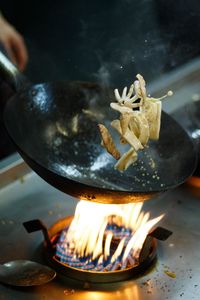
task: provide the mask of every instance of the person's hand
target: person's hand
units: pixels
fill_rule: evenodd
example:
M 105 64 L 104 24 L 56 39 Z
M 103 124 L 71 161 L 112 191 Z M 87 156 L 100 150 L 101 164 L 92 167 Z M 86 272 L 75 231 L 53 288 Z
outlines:
M 23 37 L 16 30 L 11 24 L 9 24 L 7 20 L 1 15 L 0 16 L 0 41 L 3 45 L 8 55 L 14 64 L 16 64 L 20 71 L 24 70 L 28 60 L 28 55 L 25 43 Z

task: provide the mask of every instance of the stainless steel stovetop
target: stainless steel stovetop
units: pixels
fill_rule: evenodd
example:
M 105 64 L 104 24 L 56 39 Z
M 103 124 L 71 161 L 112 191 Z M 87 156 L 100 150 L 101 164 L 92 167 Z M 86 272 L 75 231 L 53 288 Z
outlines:
M 162 212 L 166 213 L 164 220 L 160 224 L 174 233 L 166 242 L 159 242 L 158 249 L 158 259 L 156 265 L 148 272 L 140 277 L 119 283 L 107 284 L 93 284 L 84 286 L 84 284 L 74 280 L 64 278 L 59 276 L 52 282 L 36 288 L 16 288 L 3 285 L 0 286 L 0 300 L 23 299 L 35 300 L 72 299 L 91 299 L 95 300 L 104 299 L 120 299 L 127 300 L 152 299 L 156 300 L 167 299 L 200 299 L 200 220 L 199 216 L 200 208 L 200 196 L 196 195 L 186 186 L 183 186 L 163 195 L 158 199 L 153 199 L 145 204 L 145 209 L 151 210 L 151 213 L 157 215 Z M 32 172 L 22 177 L 17 166 L 10 167 L 12 177 L 19 178 L 2 188 L 0 194 L 0 262 L 3 263 L 10 260 L 19 259 L 29 259 L 45 263 L 41 253 L 41 245 L 43 238 L 39 232 L 29 235 L 22 226 L 23 222 L 31 219 L 40 218 L 48 227 L 59 219 L 68 215 L 73 215 L 77 200 L 60 192 L 49 185 Z M 176 274 L 176 278 L 168 276 L 165 271 L 173 272 Z
M 40 300 L 89 299 L 96 300 L 120 299 L 127 300 L 157 300 L 170 299 L 175 300 L 182 299 L 186 300 L 191 299 L 200 300 L 200 294 L 200 190 L 189 189 L 186 185 L 180 187 L 146 203 L 144 208 L 150 211 L 153 216 L 165 212 L 165 217 L 159 225 L 173 231 L 173 235 L 165 242 L 159 242 L 157 251 L 158 257 L 157 264 L 148 272 L 140 277 L 119 283 L 107 284 L 95 284 L 85 285 L 77 281 L 58 276 L 53 282 L 36 288 L 17 288 L 0 285 L 0 300 L 15 300 L 19 299 Z M 77 200 L 60 192 L 49 185 L 28 169 L 22 160 L 13 164 L 7 163 L 0 174 L 0 186 L 5 185 L 0 191 L 0 263 L 16 259 L 29 259 L 45 263 L 41 253 L 42 234 L 38 232 L 29 235 L 22 226 L 23 222 L 31 219 L 40 218 L 48 227 L 60 218 L 73 214 Z M 200 78 L 200 60 L 197 59 L 169 76 L 161 78 L 158 82 L 152 83 L 149 91 L 153 94 L 156 90 L 158 95 L 170 89 L 174 90 L 175 96 L 163 103 L 164 110 L 170 113 L 187 102 L 200 98 L 200 90 L 199 86 Z M 175 272 L 176 278 L 170 277 L 166 271 Z

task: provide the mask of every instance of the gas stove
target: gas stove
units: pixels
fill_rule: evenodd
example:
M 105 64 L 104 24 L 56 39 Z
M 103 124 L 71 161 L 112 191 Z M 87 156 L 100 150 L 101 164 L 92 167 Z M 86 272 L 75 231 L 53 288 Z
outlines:
M 199 251 L 200 241 L 200 224 L 199 220 L 200 198 L 197 190 L 184 185 L 144 204 L 144 210 L 150 211 L 152 216 L 156 216 L 164 212 L 165 216 L 158 224 L 174 233 L 163 243 L 158 241 L 157 250 L 157 261 L 146 272 L 119 282 L 107 283 L 93 283 L 67 277 L 60 274 L 50 283 L 30 289 L 16 288 L 3 285 L 0 286 L 0 299 L 28 299 L 32 300 L 41 299 L 130 299 L 152 299 L 156 300 L 165 299 L 199 299 L 200 289 L 199 279 L 200 269 L 200 255 Z M 1 263 L 17 259 L 26 259 L 46 263 L 43 253 L 43 238 L 40 232 L 28 234 L 22 225 L 25 221 L 39 218 L 49 227 L 61 219 L 74 214 L 77 200 L 58 191 L 45 182 L 27 168 L 27 172 L 25 176 L 26 165 L 20 161 L 21 169 L 17 163 L 4 171 L 11 180 L 1 189 L 0 198 L 0 206 L 1 210 L 0 227 L 1 253 L 0 257 Z
M 164 242 L 159 242 L 153 245 L 149 255 L 154 254 L 153 258 L 157 257 L 150 266 L 148 265 L 145 272 L 140 272 L 124 278 L 117 282 L 111 282 L 110 277 L 105 280 L 81 280 L 81 275 L 69 276 L 58 272 L 58 276 L 52 282 L 36 288 L 24 289 L 0 285 L 0 299 L 28 299 L 32 300 L 63 299 L 121 299 L 125 300 L 132 299 L 138 300 L 143 299 L 151 300 L 171 299 L 175 300 L 182 299 L 200 299 L 200 286 L 199 282 L 200 276 L 200 223 L 199 219 L 200 203 L 200 184 L 198 180 L 194 182 L 196 187 L 192 187 L 186 184 L 149 201 L 144 204 L 144 211 L 150 211 L 152 219 L 162 214 L 166 214 L 158 225 L 174 233 Z M 20 259 L 27 259 L 47 264 L 51 258 L 48 254 L 44 257 L 44 238 L 40 232 L 28 234 L 23 226 L 24 222 L 35 219 L 42 220 L 49 232 L 59 223 L 61 219 L 68 220 L 69 216 L 74 215 L 75 207 L 79 201 L 53 188 L 32 172 L 21 159 L 13 163 L 6 161 L 0 174 L 0 223 L 0 242 L 1 246 L 0 257 L 0 264 L 11 260 Z M 164 110 L 171 113 L 183 105 L 196 99 L 199 94 L 199 72 L 200 60 L 197 59 L 187 65 L 151 84 L 150 90 L 153 95 L 156 91 L 158 96 L 170 88 L 174 91 L 174 99 L 166 100 L 163 104 Z

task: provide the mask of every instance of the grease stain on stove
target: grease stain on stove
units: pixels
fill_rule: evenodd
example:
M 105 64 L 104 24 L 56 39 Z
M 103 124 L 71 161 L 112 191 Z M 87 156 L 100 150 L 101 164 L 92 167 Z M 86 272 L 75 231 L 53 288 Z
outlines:
M 71 295 L 75 293 L 75 290 L 73 289 L 68 288 L 63 291 L 63 292 L 65 296 Z
M 6 225 L 6 224 L 5 220 L 1 219 L 3 220 L 0 220 L 1 225 Z
M 90 288 L 91 286 L 91 284 L 90 283 L 86 281 L 85 283 L 84 281 L 83 288 L 83 289 L 87 289 L 86 290 Z
M 174 279 L 175 277 L 176 279 L 176 273 L 172 272 L 168 270 L 164 270 L 164 273 L 168 276 Z
M 8 219 L 0 219 L 0 225 L 4 225 L 2 226 L 9 225 L 14 225 L 15 223 L 15 221 L 11 219 L 6 220 Z
M 20 178 L 19 176 L 19 180 L 22 185 L 25 181 L 25 176 L 21 176 Z

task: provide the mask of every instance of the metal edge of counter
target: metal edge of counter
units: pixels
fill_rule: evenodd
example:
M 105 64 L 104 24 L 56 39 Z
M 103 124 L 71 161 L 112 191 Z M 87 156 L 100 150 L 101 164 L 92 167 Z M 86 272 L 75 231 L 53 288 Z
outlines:
M 0 188 L 2 188 L 13 182 L 17 180 L 22 180 L 23 182 L 23 176 L 24 176 L 32 171 L 30 168 L 24 161 L 17 153 L 14 153 L 14 154 L 1 161 L 0 162 Z

